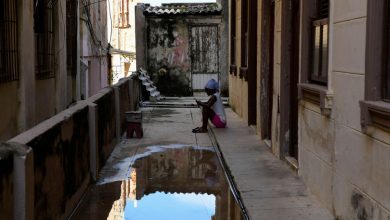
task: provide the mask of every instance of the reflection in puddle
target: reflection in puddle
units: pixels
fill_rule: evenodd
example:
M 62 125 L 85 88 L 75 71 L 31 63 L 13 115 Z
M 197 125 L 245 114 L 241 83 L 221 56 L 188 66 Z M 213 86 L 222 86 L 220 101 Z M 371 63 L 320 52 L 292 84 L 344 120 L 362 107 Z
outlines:
M 210 150 L 188 147 L 181 148 L 167 148 L 162 151 L 153 153 L 147 156 L 137 159 L 132 166 L 130 177 L 126 180 L 102 185 L 94 185 L 73 217 L 75 219 L 129 219 L 172 220 L 176 219 L 197 220 L 224 220 L 228 219 L 235 220 L 241 220 L 241 212 L 232 195 L 228 184 L 215 152 Z

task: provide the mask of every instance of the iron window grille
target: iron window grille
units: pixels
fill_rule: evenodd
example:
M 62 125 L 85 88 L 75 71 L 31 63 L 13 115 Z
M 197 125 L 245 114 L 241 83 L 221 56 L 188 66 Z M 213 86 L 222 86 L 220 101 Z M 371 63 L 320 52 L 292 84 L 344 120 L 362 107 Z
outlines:
M 130 27 L 129 12 L 129 0 L 119 0 L 119 9 L 118 22 L 116 26 L 118 28 L 128 28 Z
M 18 58 L 17 49 L 17 18 L 16 1 L 12 0 L 2 0 L 0 3 L 0 83 L 4 83 L 18 80 L 19 78 L 17 56 Z
M 36 52 L 35 61 L 35 71 L 37 79 L 46 79 L 55 77 L 54 66 L 54 58 L 55 54 L 54 49 L 53 24 L 53 3 L 56 1 L 48 0 L 34 0 L 34 21 L 35 43 L 35 54 Z
M 311 55 L 312 53 L 311 60 L 312 58 L 311 67 L 311 71 L 309 79 L 312 82 L 326 85 L 328 76 L 328 44 L 329 38 L 328 40 L 329 32 L 328 34 L 329 26 L 329 18 L 328 20 L 329 12 L 329 0 L 317 0 L 317 17 L 312 20 Z
M 242 14 L 241 37 L 241 66 L 246 67 L 248 66 L 248 0 L 242 0 Z
M 248 21 L 248 0 L 242 0 L 241 3 L 241 16 L 242 14 L 241 23 L 241 65 L 239 73 L 239 77 L 244 79 L 247 80 L 248 62 L 248 26 L 249 28 Z
M 237 75 L 236 64 L 236 0 L 232 0 L 231 3 L 231 27 L 230 46 L 230 64 L 231 62 L 230 70 L 230 74 L 232 74 Z
M 67 0 L 66 3 L 66 35 L 67 45 L 66 43 L 67 49 L 67 71 L 68 75 L 72 75 L 74 76 L 76 75 L 77 67 L 77 30 L 77 1 L 71 0 Z

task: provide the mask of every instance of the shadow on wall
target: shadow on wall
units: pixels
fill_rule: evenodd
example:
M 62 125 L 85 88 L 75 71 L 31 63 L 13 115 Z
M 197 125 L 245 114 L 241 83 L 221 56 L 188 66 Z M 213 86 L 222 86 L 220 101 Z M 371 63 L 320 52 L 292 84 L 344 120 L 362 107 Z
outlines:
M 188 78 L 187 78 L 182 74 L 178 73 L 178 71 L 174 69 L 170 69 L 166 67 L 163 67 L 158 70 L 157 74 L 154 74 L 153 78 L 156 78 L 155 83 L 155 84 L 161 93 L 166 96 L 190 96 L 192 95 L 192 91 L 190 87 L 190 82 Z

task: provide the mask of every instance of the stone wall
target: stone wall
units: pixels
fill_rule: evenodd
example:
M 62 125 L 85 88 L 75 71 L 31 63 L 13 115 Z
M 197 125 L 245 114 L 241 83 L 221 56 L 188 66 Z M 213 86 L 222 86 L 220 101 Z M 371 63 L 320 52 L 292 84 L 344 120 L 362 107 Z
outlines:
M 127 78 L 113 88 L 106 88 L 91 98 L 80 102 L 27 131 L 22 133 L 0 146 L 0 219 L 7 219 L 67 219 L 78 203 L 90 183 L 96 179 L 98 171 L 103 166 L 118 140 L 117 129 L 122 130 L 124 118 L 119 115 L 124 115 L 124 111 L 135 110 L 136 104 L 139 98 L 138 88 L 138 81 Z M 120 100 L 115 98 L 115 89 L 118 88 Z

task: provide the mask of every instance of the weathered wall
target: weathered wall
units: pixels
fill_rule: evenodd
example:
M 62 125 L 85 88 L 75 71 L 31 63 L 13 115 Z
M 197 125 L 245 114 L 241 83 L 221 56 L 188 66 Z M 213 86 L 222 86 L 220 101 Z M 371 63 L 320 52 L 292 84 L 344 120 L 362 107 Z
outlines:
M 222 23 L 220 27 L 220 73 L 221 71 L 220 78 L 220 86 L 221 94 L 224 96 L 229 96 L 229 86 L 228 82 L 229 78 L 229 37 L 229 12 L 230 14 L 229 5 L 229 1 L 227 0 L 220 0 L 216 1 L 219 2 L 223 8 L 222 13 Z
M 55 78 L 43 80 L 36 80 L 35 71 L 35 62 L 34 21 L 33 17 L 34 9 L 33 2 L 17 0 L 17 26 L 18 64 L 19 80 L 14 82 L 0 84 L 0 143 L 30 128 L 45 119 L 50 117 L 66 108 L 73 101 L 67 98 L 68 81 L 66 79 L 66 47 L 64 37 L 64 25 L 66 22 L 66 4 L 56 4 L 53 10 L 53 27 L 54 47 L 57 53 L 54 67 L 55 71 Z
M 114 147 L 117 142 L 116 135 L 116 129 L 115 106 L 115 97 L 114 90 L 110 88 L 107 88 L 102 90 L 97 94 L 91 97 L 89 100 L 97 105 L 98 131 L 97 135 L 98 137 L 97 147 L 98 157 L 98 170 L 102 167 L 112 151 Z
M 13 205 L 14 198 L 13 181 L 13 156 L 12 151 L 0 145 L 0 219 L 13 219 L 14 212 Z
M 20 219 L 21 216 L 25 216 L 29 219 L 66 219 L 81 198 L 91 180 L 90 177 L 95 178 L 96 170 L 103 165 L 117 142 L 116 135 L 116 112 L 123 116 L 125 110 L 134 110 L 138 100 L 138 80 L 131 80 L 127 78 L 123 80 L 119 86 L 119 105 L 115 104 L 114 88 L 106 88 L 90 99 L 82 101 L 10 140 L 7 144 L 12 153 L 6 154 L 2 145 L 0 148 L 0 219 Z M 31 153 L 27 148 L 19 147 L 18 144 L 31 147 Z M 121 107 L 116 109 L 116 105 Z
M 16 134 L 18 130 L 18 119 L 19 103 L 17 102 L 18 98 L 18 84 L 15 82 L 0 84 L 0 107 L 1 105 L 0 112 L 0 142 L 6 140 L 10 138 Z
M 248 119 L 248 82 L 243 79 L 239 77 L 239 67 L 241 67 L 241 38 L 242 40 L 241 31 L 241 1 L 237 1 L 236 6 L 236 44 L 235 42 L 236 48 L 236 56 L 237 76 L 230 74 L 229 77 L 229 103 L 232 109 L 242 118 L 247 121 Z
M 299 174 L 310 189 L 321 201 L 327 208 L 334 212 L 339 219 L 388 219 L 390 215 L 390 190 L 387 186 L 390 181 L 390 138 L 389 132 L 371 126 L 368 132 L 362 130 L 359 101 L 364 100 L 365 83 L 366 67 L 367 0 L 355 1 L 331 1 L 329 28 L 329 67 L 327 92 L 333 95 L 331 115 L 327 116 L 322 113 L 319 106 L 303 100 L 300 101 L 298 116 L 298 124 Z M 280 155 L 279 143 L 280 117 L 279 108 L 281 77 L 281 35 L 282 5 L 286 1 L 276 0 L 275 7 L 274 62 L 272 128 L 272 150 L 276 156 Z M 239 76 L 229 75 L 230 106 L 246 121 L 247 101 L 249 95 L 245 93 L 247 84 Z M 237 67 L 240 67 L 241 35 L 241 1 L 236 1 L 237 5 L 236 32 L 236 55 Z M 303 4 L 311 1 L 299 1 Z M 301 46 L 307 42 L 300 42 Z M 256 99 L 260 99 L 260 93 Z M 261 37 L 257 43 L 261 42 Z
M 68 216 L 81 197 L 89 182 L 89 161 L 84 158 L 89 158 L 89 138 L 88 107 L 86 104 L 81 103 L 65 111 L 42 123 L 29 132 L 24 133 L 12 139 L 12 141 L 30 146 L 34 152 L 34 207 L 36 219 L 51 219 L 49 218 L 63 219 Z
M 80 7 L 80 51 L 81 61 L 88 66 L 87 72 L 85 72 L 85 84 L 82 92 L 81 92 L 84 99 L 92 96 L 100 91 L 99 90 L 108 86 L 108 71 L 107 52 L 106 52 L 108 44 L 107 27 L 107 2 L 103 1 L 94 2 L 96 3 L 84 5 L 80 2 L 81 6 Z
M 55 79 L 51 78 L 53 79 L 36 80 L 36 84 L 35 90 L 36 94 L 35 101 L 35 113 L 36 113 L 35 117 L 37 122 L 40 122 L 47 119 L 48 118 L 52 117 L 56 112 L 56 96 L 52 94 L 56 94 L 56 88 Z
M 189 33 L 187 21 L 183 18 L 177 19 L 179 18 L 147 18 L 147 36 L 146 40 L 147 46 L 147 69 L 160 92 L 167 96 L 173 96 L 177 95 L 182 96 L 187 96 L 191 94 L 190 88 L 191 86 L 191 61 L 189 55 Z
M 153 80 L 163 95 L 170 96 L 185 96 L 192 95 L 193 89 L 199 89 L 197 85 L 199 80 L 205 81 L 200 75 L 206 76 L 206 72 L 214 78 L 220 80 L 222 93 L 223 91 L 226 96 L 228 87 L 227 83 L 227 49 L 227 21 L 223 20 L 227 15 L 199 16 L 159 16 L 146 16 L 146 25 L 144 29 L 146 33 L 145 42 L 140 41 L 141 34 L 137 34 L 137 44 L 146 44 L 146 55 L 145 59 L 147 69 L 151 75 Z M 190 28 L 193 26 L 208 26 L 210 25 L 217 27 L 216 31 L 211 31 L 205 27 L 203 34 L 217 35 L 217 40 L 211 45 L 215 45 L 215 51 L 218 51 L 218 57 L 210 56 L 209 63 L 204 61 L 200 61 L 202 71 L 195 80 L 192 71 L 195 71 L 191 66 L 196 57 L 191 57 L 191 43 Z M 137 66 L 143 61 L 139 54 L 142 53 L 142 47 L 137 47 Z M 136 25 L 143 27 L 141 17 L 138 13 L 136 16 L 138 20 Z M 201 46 L 205 44 L 200 43 L 199 45 L 194 43 L 193 45 L 198 45 L 197 49 L 204 50 Z M 207 40 L 207 38 L 201 38 L 201 40 Z M 203 88 L 204 82 L 200 82 Z M 207 57 L 207 55 L 197 57 Z M 211 62 L 214 60 L 218 63 Z
M 119 26 L 120 22 L 120 7 L 122 7 L 122 1 L 118 0 L 114 0 L 110 6 L 111 12 L 112 17 L 114 22 L 112 24 L 110 18 L 108 20 L 108 29 L 109 38 L 111 38 L 111 46 L 116 49 L 122 50 L 123 51 L 135 53 L 136 51 L 136 45 L 135 32 L 136 28 L 135 15 L 135 7 L 141 0 L 136 0 L 128 1 L 129 17 L 129 26 L 124 28 Z M 136 71 L 136 61 L 126 56 L 119 54 L 112 54 L 112 65 L 111 69 L 112 79 L 113 84 L 117 83 L 120 79 L 129 75 L 129 72 Z M 130 65 L 129 69 L 126 69 L 125 64 Z
M 390 190 L 387 186 L 390 181 L 390 165 L 389 161 L 390 155 L 390 134 L 377 128 L 371 128 L 372 132 L 368 134 L 363 132 L 360 124 L 361 120 L 359 101 L 364 100 L 365 80 L 365 71 L 367 19 L 367 0 L 355 1 L 331 1 L 330 18 L 329 81 L 328 88 L 334 95 L 331 115 L 329 117 L 322 115 L 318 106 L 302 101 L 299 110 L 299 174 L 308 186 L 321 200 L 329 209 L 333 210 L 339 219 L 390 219 Z
M 272 104 L 273 102 L 272 111 L 272 151 L 276 156 L 280 156 L 280 108 L 279 110 L 280 102 L 281 68 L 281 56 L 282 50 L 281 52 L 282 24 L 282 0 L 275 0 L 275 23 L 274 46 L 274 67 L 273 71 L 274 75 L 273 81 Z
M 127 126 L 126 125 L 126 121 L 125 112 L 129 111 L 133 111 L 137 109 L 138 107 L 139 87 L 137 83 L 135 83 L 135 80 L 124 80 L 120 81 L 114 86 L 118 88 L 119 92 L 120 116 L 119 114 L 120 124 L 120 134 L 121 134 L 126 131 Z

